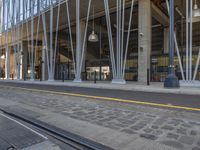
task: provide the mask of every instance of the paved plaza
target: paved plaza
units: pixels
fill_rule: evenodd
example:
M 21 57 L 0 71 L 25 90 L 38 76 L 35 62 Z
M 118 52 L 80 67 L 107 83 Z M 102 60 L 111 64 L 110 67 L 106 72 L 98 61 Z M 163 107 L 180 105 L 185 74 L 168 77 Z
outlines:
M 200 116 L 199 112 L 192 112 L 181 110 L 174 110 L 170 109 L 156 108 L 145 106 L 115 102 L 111 102 L 94 99 L 74 97 L 44 93 L 40 92 L 28 91 L 5 87 L 0 89 L 0 107 L 5 108 L 8 110 L 26 115 L 26 116 L 34 118 L 63 129 L 77 134 L 109 146 L 115 149 L 124 150 L 178 150 L 176 149 L 185 150 L 200 150 Z

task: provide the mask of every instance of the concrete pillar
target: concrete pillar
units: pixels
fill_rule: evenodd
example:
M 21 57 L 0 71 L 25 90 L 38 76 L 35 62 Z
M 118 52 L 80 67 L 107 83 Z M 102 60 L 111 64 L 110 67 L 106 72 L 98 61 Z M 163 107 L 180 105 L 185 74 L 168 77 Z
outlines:
M 2 68 L 3 70 L 1 55 L 2 57 L 2 49 L 0 49 L 0 80 L 2 77 Z
M 80 23 L 81 37 L 81 44 L 82 46 L 84 41 L 82 40 L 84 40 L 85 26 L 86 25 L 85 21 L 81 21 Z M 84 53 L 83 64 L 81 70 L 81 72 L 85 72 L 85 59 L 87 55 L 87 41 L 88 41 L 86 36 L 86 40 L 85 43 L 86 41 L 85 45 L 84 50 L 85 48 Z
M 150 66 L 151 44 L 152 27 L 152 23 L 151 6 L 151 0 L 139 0 L 139 26 L 138 24 L 139 32 L 138 36 L 139 41 L 138 52 L 138 81 L 144 83 L 148 82 L 147 81 L 147 71 L 148 67 L 150 70 Z
M 48 70 L 47 69 L 46 49 L 45 48 L 47 48 L 43 45 L 43 48 L 42 48 L 42 61 L 44 62 L 42 63 L 42 80 L 44 81 L 44 80 L 47 80 L 48 79 Z M 44 43 L 43 43 L 44 44 Z
M 21 69 L 19 70 L 21 70 L 21 74 L 22 78 L 23 79 L 27 78 L 28 73 L 27 75 L 28 64 L 27 60 L 28 54 L 28 43 L 26 42 L 22 42 L 22 60 L 20 61 L 22 61 L 21 65 Z
M 169 28 L 167 27 L 165 28 L 164 29 L 164 54 L 168 54 L 169 50 Z
M 6 54 L 5 65 L 5 77 L 6 79 L 10 79 L 10 50 L 9 46 L 6 50 Z

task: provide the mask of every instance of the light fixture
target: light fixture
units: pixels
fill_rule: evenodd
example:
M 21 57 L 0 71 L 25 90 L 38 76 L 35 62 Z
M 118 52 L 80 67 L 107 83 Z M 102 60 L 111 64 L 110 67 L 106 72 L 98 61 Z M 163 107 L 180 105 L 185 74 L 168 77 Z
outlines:
M 193 17 L 200 17 L 200 9 L 199 9 L 197 4 L 197 0 L 195 0 L 195 2 L 193 10 Z
M 93 42 L 98 42 L 98 37 L 96 33 L 95 35 L 94 29 L 91 34 L 89 36 L 88 41 Z
M 28 68 L 28 74 L 32 73 L 31 72 L 30 68 L 29 70 Z
M 1 59 L 5 59 L 5 55 L 4 53 L 1 57 Z
M 99 40 L 98 36 L 99 35 L 95 34 L 94 27 L 94 1 L 93 4 L 93 30 L 91 34 L 89 36 L 88 41 L 91 42 L 98 42 Z

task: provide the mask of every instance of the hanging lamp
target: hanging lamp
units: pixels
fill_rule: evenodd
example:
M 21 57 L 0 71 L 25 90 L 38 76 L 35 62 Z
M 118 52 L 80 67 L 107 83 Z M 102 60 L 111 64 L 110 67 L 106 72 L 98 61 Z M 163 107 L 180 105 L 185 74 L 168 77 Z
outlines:
M 0 58 L 3 59 L 7 58 L 6 57 L 3 51 L 2 50 L 2 54 Z
M 98 36 L 99 35 L 95 34 L 94 27 L 94 1 L 93 4 L 93 28 L 92 32 L 89 36 L 88 41 L 91 42 L 98 42 L 99 40 Z
M 199 9 L 197 4 L 197 0 L 195 0 L 195 2 L 193 10 L 193 17 L 200 17 L 200 9 Z
M 5 59 L 5 55 L 4 53 L 1 57 L 1 59 Z

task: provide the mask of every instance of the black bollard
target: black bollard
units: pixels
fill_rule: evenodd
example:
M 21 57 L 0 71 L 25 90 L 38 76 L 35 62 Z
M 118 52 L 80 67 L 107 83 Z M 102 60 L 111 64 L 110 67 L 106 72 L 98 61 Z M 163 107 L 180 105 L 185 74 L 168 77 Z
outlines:
M 26 81 L 26 73 L 24 73 L 24 81 Z
M 42 65 L 40 63 L 40 83 L 42 80 Z
M 147 69 L 147 84 L 149 87 L 150 83 L 150 69 Z
M 64 82 L 64 80 L 65 74 L 63 70 L 62 75 L 62 82 Z
M 96 85 L 96 70 L 94 73 L 94 82 Z

